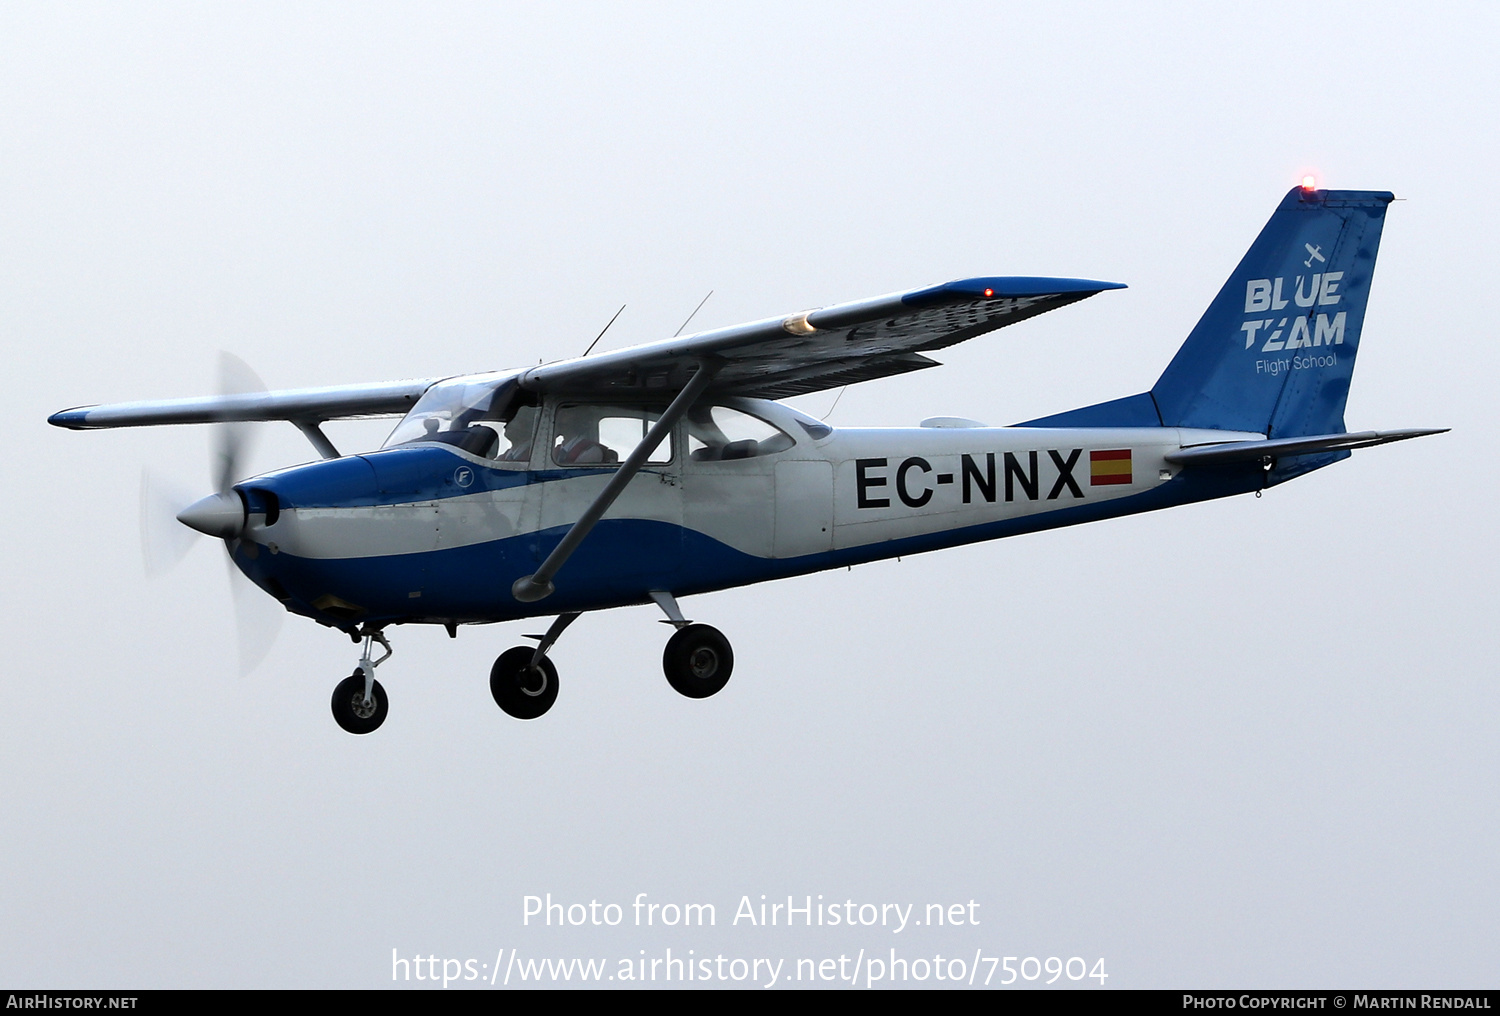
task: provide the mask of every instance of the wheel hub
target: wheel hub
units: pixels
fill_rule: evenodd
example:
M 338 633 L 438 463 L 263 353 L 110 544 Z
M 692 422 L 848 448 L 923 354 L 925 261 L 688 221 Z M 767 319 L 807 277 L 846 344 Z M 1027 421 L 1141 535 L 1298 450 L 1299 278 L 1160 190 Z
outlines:
M 377 710 L 377 703 L 373 696 L 366 698 L 362 690 L 355 693 L 351 701 L 351 710 L 355 716 L 361 719 L 370 719 Z
M 546 673 L 540 668 L 532 668 L 521 672 L 519 684 L 522 692 L 527 695 L 533 697 L 540 696 L 546 692 L 548 684 Z M 535 691 L 528 686 L 528 678 L 535 677 L 536 685 Z
M 531 647 L 515 647 L 500 655 L 491 668 L 490 691 L 497 705 L 510 716 L 522 720 L 536 719 L 548 711 L 556 699 L 560 683 L 555 668 L 545 655 L 539 657 Z
M 696 678 L 705 679 L 711 677 L 718 670 L 718 655 L 709 647 L 700 647 L 692 652 L 689 658 L 689 666 L 692 673 Z

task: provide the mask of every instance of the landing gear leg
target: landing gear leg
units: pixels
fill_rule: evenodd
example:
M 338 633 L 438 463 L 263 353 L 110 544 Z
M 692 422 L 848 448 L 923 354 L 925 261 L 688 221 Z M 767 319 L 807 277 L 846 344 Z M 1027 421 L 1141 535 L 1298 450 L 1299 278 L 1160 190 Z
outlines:
M 716 629 L 708 625 L 692 623 L 686 620 L 671 593 L 654 591 L 649 594 L 667 616 L 665 623 L 672 624 L 676 631 L 665 647 L 663 658 L 663 670 L 668 681 L 674 689 L 684 696 L 697 699 L 706 698 L 718 692 L 727 684 L 733 669 L 733 651 L 726 637 Z
M 580 616 L 580 612 L 570 612 L 559 615 L 543 636 L 527 636 L 540 639 L 536 648 L 522 646 L 510 649 L 497 658 L 491 670 L 490 685 L 493 698 L 502 710 L 511 716 L 520 719 L 536 719 L 550 709 L 558 694 L 558 679 L 555 667 L 545 654 L 570 624 Z
M 334 717 L 341 728 L 350 733 L 363 734 L 372 732 L 382 724 L 388 712 L 388 700 L 384 689 L 374 678 L 375 668 L 394 654 L 382 631 L 366 633 L 362 657 L 353 674 L 339 683 L 334 690 L 331 706 Z M 371 658 L 372 644 L 379 642 L 385 653 L 378 659 Z

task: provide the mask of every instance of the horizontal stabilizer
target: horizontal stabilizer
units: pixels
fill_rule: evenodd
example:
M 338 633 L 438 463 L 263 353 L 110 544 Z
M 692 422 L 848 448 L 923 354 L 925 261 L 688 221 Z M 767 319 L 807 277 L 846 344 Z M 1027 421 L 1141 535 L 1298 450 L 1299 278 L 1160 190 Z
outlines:
M 1290 456 L 1356 449 L 1447 432 L 1448 428 L 1436 429 L 1413 429 L 1379 432 L 1374 431 L 1255 441 L 1240 441 L 1189 447 L 1164 455 L 1166 461 L 1183 465 L 1209 465 L 1261 460 L 1266 457 L 1279 458 Z

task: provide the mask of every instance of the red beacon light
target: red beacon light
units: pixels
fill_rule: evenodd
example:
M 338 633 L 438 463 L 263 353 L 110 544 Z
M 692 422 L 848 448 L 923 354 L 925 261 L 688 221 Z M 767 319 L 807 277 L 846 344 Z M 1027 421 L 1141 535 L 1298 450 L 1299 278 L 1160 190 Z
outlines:
M 995 291 L 991 288 L 984 288 L 983 294 L 985 298 L 989 298 L 993 297 Z
M 1310 175 L 1306 175 L 1302 178 L 1301 185 L 1302 189 L 1306 191 L 1311 191 L 1316 189 L 1316 182 L 1314 176 Z

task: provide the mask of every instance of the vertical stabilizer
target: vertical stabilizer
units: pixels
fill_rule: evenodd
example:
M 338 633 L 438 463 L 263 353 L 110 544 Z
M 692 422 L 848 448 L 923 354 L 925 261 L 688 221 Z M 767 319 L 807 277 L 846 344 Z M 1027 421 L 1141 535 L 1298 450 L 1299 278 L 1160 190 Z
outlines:
M 1394 195 L 1386 192 L 1309 190 L 1298 187 L 1288 193 L 1151 391 L 1163 425 L 1261 432 L 1273 438 L 1345 432 L 1343 417 L 1386 209 Z

